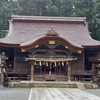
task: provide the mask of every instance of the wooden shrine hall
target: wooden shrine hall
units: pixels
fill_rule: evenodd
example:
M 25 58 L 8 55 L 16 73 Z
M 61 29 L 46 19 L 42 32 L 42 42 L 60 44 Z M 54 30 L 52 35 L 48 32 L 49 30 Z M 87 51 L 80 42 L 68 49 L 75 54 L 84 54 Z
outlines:
M 98 71 L 100 68 L 100 41 L 95 40 L 91 38 L 90 33 L 88 29 L 88 25 L 85 17 L 56 17 L 36 16 L 21 16 L 13 15 L 9 23 L 9 33 L 8 37 L 2 38 L 0 40 L 0 54 L 5 53 L 5 55 L 8 59 L 4 62 L 4 66 L 6 70 L 6 72 L 8 76 L 11 80 L 23 80 L 46 81 L 50 80 L 51 81 L 75 81 L 73 80 L 82 81 L 90 81 L 97 75 Z

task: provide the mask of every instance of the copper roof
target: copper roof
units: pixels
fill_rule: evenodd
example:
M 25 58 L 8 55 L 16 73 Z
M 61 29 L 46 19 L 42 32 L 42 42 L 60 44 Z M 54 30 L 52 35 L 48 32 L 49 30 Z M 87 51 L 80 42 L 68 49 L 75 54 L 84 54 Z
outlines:
M 75 46 L 92 47 L 100 47 L 100 41 L 99 41 L 92 39 L 89 33 L 87 22 L 85 17 L 53 17 L 47 16 L 49 17 L 37 16 L 16 16 L 14 15 L 10 21 L 9 32 L 9 36 L 5 38 L 0 39 L 0 44 L 3 45 L 11 45 L 15 46 L 16 45 L 21 46 L 26 45 L 31 43 L 29 42 L 33 42 L 40 37 L 45 36 L 46 33 L 47 35 L 48 30 L 51 30 L 52 28 L 63 38 L 67 41 L 68 41 L 72 44 L 77 45 Z

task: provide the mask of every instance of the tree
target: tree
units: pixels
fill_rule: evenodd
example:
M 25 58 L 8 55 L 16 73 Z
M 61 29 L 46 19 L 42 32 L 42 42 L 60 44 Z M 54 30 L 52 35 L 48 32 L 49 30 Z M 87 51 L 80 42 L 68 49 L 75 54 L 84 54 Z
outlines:
M 51 16 L 58 16 L 59 15 L 59 11 L 57 7 L 53 5 L 54 6 L 51 6 L 48 10 L 48 15 Z
M 94 39 L 100 40 L 100 1 L 99 0 L 95 0 L 94 3 L 94 8 L 92 14 L 93 12 L 93 19 L 91 25 L 92 29 L 91 27 L 93 33 L 92 36 Z
M 94 34 L 94 29 L 96 32 L 95 28 L 97 28 L 93 25 L 95 24 L 94 21 L 94 16 L 96 15 L 93 14 L 94 4 L 94 0 L 75 0 L 75 16 L 78 17 L 86 17 L 87 23 L 88 21 L 89 31 L 93 33 L 90 35 L 94 38 L 96 37 L 92 34 Z
M 99 12 L 100 6 L 100 0 L 0 0 L 0 30 L 4 30 L 6 29 L 7 31 L 8 27 L 8 23 L 9 25 L 8 21 L 11 17 L 11 15 L 21 15 L 38 16 L 60 16 L 73 17 L 71 16 L 78 17 L 86 17 L 86 19 L 89 25 L 89 29 L 91 33 L 92 32 L 91 36 L 95 39 L 100 40 L 100 28 L 99 30 L 100 24 L 100 10 Z
M 36 16 L 43 15 L 47 15 L 48 13 L 47 14 L 48 9 L 52 4 L 51 0 L 18 0 L 19 4 L 23 9 L 23 10 L 22 14 L 25 15 L 32 15 Z
M 0 22 L 1 26 L 1 29 L 0 30 L 7 30 L 8 28 L 8 23 L 9 25 L 8 21 L 11 17 L 11 15 L 21 14 L 21 13 L 23 9 L 20 7 L 19 6 L 18 2 L 17 1 L 9 0 L 11 1 L 6 1 L 1 3 L 0 1 L 1 8 L 0 6 L 1 10 L 0 8 L 0 20 L 1 24 Z
M 73 0 L 61 0 L 62 2 L 60 8 L 60 15 L 63 16 L 69 17 L 73 16 L 73 6 L 74 8 L 73 2 L 74 4 Z

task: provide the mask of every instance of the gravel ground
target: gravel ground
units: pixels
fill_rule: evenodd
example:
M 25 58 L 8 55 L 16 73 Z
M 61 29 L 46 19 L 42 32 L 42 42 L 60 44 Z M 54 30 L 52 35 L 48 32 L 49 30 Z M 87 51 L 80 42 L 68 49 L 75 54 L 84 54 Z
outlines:
M 0 88 L 0 100 L 28 100 L 30 92 L 30 88 Z

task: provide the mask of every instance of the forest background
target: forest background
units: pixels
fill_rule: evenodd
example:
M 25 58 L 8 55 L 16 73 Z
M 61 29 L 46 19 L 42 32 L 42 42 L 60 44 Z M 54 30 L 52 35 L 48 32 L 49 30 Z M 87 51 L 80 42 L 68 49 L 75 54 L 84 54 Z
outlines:
M 0 33 L 2 29 L 3 30 L 8 30 L 9 28 L 9 19 L 11 19 L 11 16 L 14 15 L 20 15 L 37 16 L 51 16 L 68 17 L 86 17 L 86 21 L 88 22 L 89 30 L 91 34 L 92 38 L 97 39 L 95 40 L 100 40 L 100 0 L 0 0 Z

